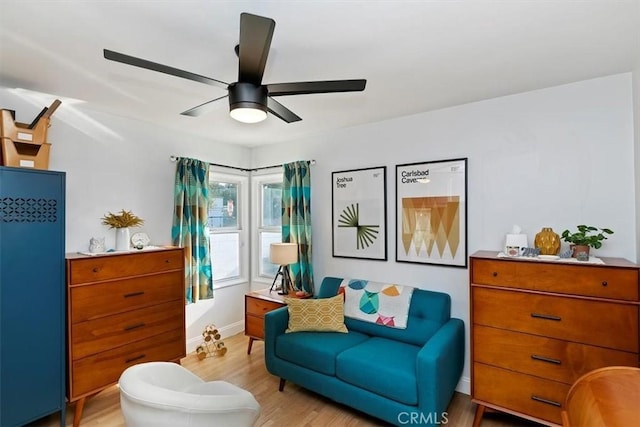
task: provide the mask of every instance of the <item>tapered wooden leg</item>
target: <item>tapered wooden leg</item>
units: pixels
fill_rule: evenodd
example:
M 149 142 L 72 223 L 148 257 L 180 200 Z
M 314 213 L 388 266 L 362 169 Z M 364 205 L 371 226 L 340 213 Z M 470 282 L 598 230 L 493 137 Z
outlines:
M 249 355 L 251 354 L 252 347 L 253 341 L 254 343 L 254 338 L 250 337 L 249 340 L 247 351 L 248 356 Z
M 485 406 L 483 405 L 478 404 L 476 410 L 473 425 L 473 427 L 479 427 L 482 421 L 483 416 L 485 411 Z
M 279 391 L 282 392 L 284 388 L 286 380 L 284 378 L 280 378 L 279 387 Z
M 83 397 L 76 403 L 75 407 L 73 423 L 73 427 L 79 427 L 82 414 L 87 397 Z

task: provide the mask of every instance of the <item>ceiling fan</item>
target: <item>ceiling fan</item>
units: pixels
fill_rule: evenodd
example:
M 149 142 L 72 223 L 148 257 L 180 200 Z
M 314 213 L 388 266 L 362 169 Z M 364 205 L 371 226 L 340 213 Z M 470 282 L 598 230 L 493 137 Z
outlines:
M 240 17 L 240 33 L 239 44 L 235 48 L 239 61 L 238 81 L 230 84 L 219 80 L 105 49 L 104 58 L 110 60 L 199 82 L 227 89 L 229 94 L 206 102 L 181 113 L 188 116 L 199 116 L 208 111 L 214 102 L 229 97 L 230 114 L 234 119 L 247 123 L 254 123 L 264 120 L 268 112 L 288 123 L 300 121 L 300 117 L 274 99 L 278 96 L 338 92 L 363 91 L 367 82 L 363 79 L 299 82 L 268 84 L 261 84 L 275 26 L 275 20 L 247 13 L 242 13 Z

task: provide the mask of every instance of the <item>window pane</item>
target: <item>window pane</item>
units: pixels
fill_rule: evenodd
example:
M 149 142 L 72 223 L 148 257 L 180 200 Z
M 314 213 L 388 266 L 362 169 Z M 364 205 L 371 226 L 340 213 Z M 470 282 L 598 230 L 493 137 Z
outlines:
M 210 181 L 210 186 L 208 220 L 210 228 L 238 228 L 238 207 L 237 203 L 238 193 L 238 184 L 218 181 Z
M 259 266 L 259 275 L 273 276 L 277 273 L 279 266 L 271 263 L 269 258 L 270 250 L 270 243 L 281 243 L 281 232 L 260 232 L 260 250 L 261 258 Z
M 279 227 L 281 224 L 281 219 L 282 215 L 281 211 L 282 189 L 282 183 L 270 183 L 262 185 L 262 227 Z
M 239 233 L 216 233 L 210 235 L 210 244 L 211 248 L 210 253 L 213 272 L 213 277 L 214 283 L 221 280 L 239 277 L 240 273 L 240 255 L 239 251 L 240 245 L 240 238 Z

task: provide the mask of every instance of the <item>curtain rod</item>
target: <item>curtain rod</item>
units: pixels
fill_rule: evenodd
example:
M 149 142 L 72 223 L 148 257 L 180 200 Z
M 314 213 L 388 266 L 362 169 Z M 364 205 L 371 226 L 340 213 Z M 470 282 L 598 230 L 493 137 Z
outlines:
M 242 171 L 246 172 L 250 172 L 267 169 L 279 167 L 283 167 L 283 164 L 274 165 L 255 168 L 250 169 L 237 167 L 214 163 L 208 163 L 212 166 L 215 166 L 233 169 Z M 180 157 L 172 155 L 169 160 L 172 162 L 176 162 Z M 316 161 L 312 159 L 306 162 L 311 165 L 315 165 Z

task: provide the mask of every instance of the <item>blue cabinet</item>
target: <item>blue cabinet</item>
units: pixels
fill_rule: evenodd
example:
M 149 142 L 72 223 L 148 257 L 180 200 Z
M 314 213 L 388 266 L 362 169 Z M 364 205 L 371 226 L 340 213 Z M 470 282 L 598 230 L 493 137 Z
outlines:
M 65 173 L 58 172 L 5 167 L 0 167 L 0 408 L 0 426 L 18 426 L 59 411 L 62 426 L 65 412 L 65 334 L 65 198 Z

